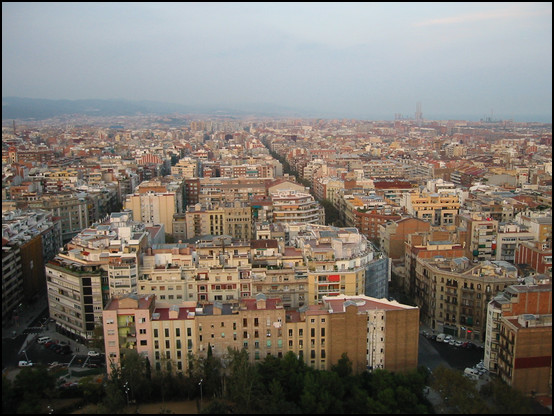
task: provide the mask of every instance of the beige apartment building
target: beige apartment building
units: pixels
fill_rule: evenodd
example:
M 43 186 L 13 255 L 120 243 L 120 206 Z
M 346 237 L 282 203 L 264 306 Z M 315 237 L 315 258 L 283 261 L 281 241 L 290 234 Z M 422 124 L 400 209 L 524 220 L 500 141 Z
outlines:
M 201 305 L 187 302 L 177 305 L 168 305 L 157 301 L 155 295 L 139 296 L 131 295 L 112 299 L 103 312 L 103 322 L 106 357 L 109 373 L 120 365 L 121 360 L 130 349 L 136 349 L 139 354 L 148 358 L 154 368 L 164 371 L 185 372 L 188 367 L 188 354 L 198 357 L 206 357 L 209 348 L 216 357 L 225 359 L 228 348 L 247 351 L 250 362 L 255 363 L 269 356 L 282 357 L 289 351 L 302 358 L 306 364 L 321 370 L 329 370 L 346 352 L 353 363 L 355 373 L 380 368 L 396 371 L 408 371 L 417 368 L 418 334 L 418 308 L 364 296 L 352 297 L 327 297 L 322 305 L 305 306 L 296 310 L 286 310 L 279 298 L 269 298 L 262 293 L 253 297 L 230 303 L 217 302 Z
M 174 214 L 178 213 L 177 194 L 173 192 L 165 192 L 161 193 L 155 192 L 148 193 L 137 193 L 127 196 L 124 203 L 124 209 L 132 211 L 134 220 L 142 222 L 149 225 L 163 224 L 166 233 L 173 234 L 173 218 Z
M 415 217 L 431 223 L 433 225 L 438 225 L 442 226 L 449 225 L 454 225 L 456 217 L 459 213 L 460 205 L 459 197 L 453 194 L 417 192 L 403 194 L 402 206 L 406 208 L 407 213 Z
M 417 258 L 416 263 L 415 296 L 415 302 L 421 309 L 421 320 L 438 333 L 442 332 L 463 339 L 471 340 L 475 339 L 483 341 L 486 332 L 487 310 L 488 302 L 499 292 L 503 290 L 508 286 L 518 283 L 517 276 L 517 270 L 513 265 L 502 261 L 474 263 L 465 257 L 461 257 L 449 259 L 439 256 L 431 258 Z
M 498 230 L 498 222 L 489 217 L 484 217 L 479 214 L 474 213 L 466 215 L 458 215 L 456 224 L 460 238 L 460 242 L 465 244 L 466 256 L 473 260 L 492 260 L 496 258 L 496 237 Z
M 184 217 L 184 226 L 185 232 L 184 239 L 189 239 L 200 236 L 209 235 L 229 235 L 236 239 L 243 240 L 250 240 L 252 237 L 252 214 L 251 207 L 245 202 L 235 201 L 232 203 L 225 203 L 218 205 L 208 207 L 201 204 L 196 204 L 188 207 Z
M 317 224 L 325 224 L 325 213 L 323 208 L 310 194 L 296 191 L 281 191 L 271 194 L 271 199 L 273 203 L 273 222 L 281 222 L 288 223 L 301 222 Z
M 252 279 L 252 293 L 256 295 L 262 293 L 269 297 L 277 297 L 281 299 L 285 308 L 298 308 L 308 303 L 308 277 L 307 268 L 283 268 L 281 267 L 265 267 L 253 268 L 251 273 Z
M 96 265 L 86 265 L 66 259 L 57 257 L 46 264 L 47 291 L 49 308 L 49 316 L 56 320 L 56 325 L 69 334 L 82 340 L 88 340 L 92 338 L 95 326 L 102 323 L 103 298 L 102 291 L 103 280 L 101 268 Z

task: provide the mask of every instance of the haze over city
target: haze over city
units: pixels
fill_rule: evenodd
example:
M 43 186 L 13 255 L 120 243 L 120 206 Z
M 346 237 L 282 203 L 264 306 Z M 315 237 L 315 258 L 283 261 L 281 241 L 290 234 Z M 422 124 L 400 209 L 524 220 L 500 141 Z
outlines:
M 188 105 L 254 109 L 264 107 L 290 109 L 312 117 L 339 117 L 369 119 L 392 119 L 396 113 L 413 117 L 417 102 L 422 103 L 423 118 L 479 120 L 484 117 L 525 121 L 552 122 L 552 3 L 150 3 L 9 3 L 2 3 L 2 96 L 55 99 L 108 99 L 147 100 Z

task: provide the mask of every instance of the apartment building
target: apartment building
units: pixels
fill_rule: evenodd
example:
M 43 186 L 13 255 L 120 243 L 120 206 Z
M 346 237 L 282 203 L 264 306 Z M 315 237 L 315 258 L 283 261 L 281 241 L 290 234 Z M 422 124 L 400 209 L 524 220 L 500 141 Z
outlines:
M 255 296 L 231 303 L 216 302 L 200 305 L 189 302 L 169 306 L 151 295 L 145 296 L 131 295 L 112 299 L 103 312 L 103 322 L 108 372 L 117 367 L 128 350 L 135 349 L 144 357 L 148 357 L 152 367 L 164 371 L 185 372 L 189 366 L 188 354 L 199 357 L 206 357 L 209 349 L 215 357 L 225 359 L 228 348 L 247 351 L 250 362 L 255 363 L 269 356 L 281 357 L 290 351 L 300 357 L 313 368 L 328 370 L 346 353 L 353 362 L 353 369 L 357 373 L 371 369 L 383 368 L 392 371 L 408 371 L 417 368 L 418 332 L 418 308 L 363 296 L 325 298 L 322 305 L 305 306 L 296 310 L 286 310 L 279 298 L 272 298 L 260 293 Z
M 552 277 L 552 241 L 544 242 L 534 241 L 524 241 L 519 243 L 515 251 L 514 258 L 514 263 L 520 265 L 524 264 L 529 266 L 539 274 L 545 274 Z
M 438 193 L 413 192 L 404 194 L 401 204 L 406 210 L 406 212 L 414 217 L 430 222 L 432 225 L 445 226 L 454 224 L 460 208 L 460 203 L 458 195 L 447 193 Z
M 500 339 L 498 363 L 498 374 L 502 380 L 513 388 L 533 397 L 538 396 L 551 396 L 552 392 L 552 313 L 548 314 L 523 314 L 512 317 L 502 317 L 500 327 Z
M 283 306 L 288 309 L 295 309 L 303 306 L 308 303 L 308 277 L 307 268 L 284 268 L 273 266 L 267 267 L 257 267 L 252 269 L 251 278 L 252 276 L 252 294 L 255 295 L 262 293 L 268 297 L 277 297 L 282 300 Z
M 168 234 L 172 234 L 173 230 L 173 215 L 178 212 L 177 196 L 174 192 L 158 193 L 153 192 L 149 193 L 137 193 L 127 196 L 124 203 L 124 209 L 132 211 L 134 219 L 150 225 L 163 224 L 165 229 Z
M 23 278 L 20 248 L 20 244 L 10 244 L 7 239 L 2 238 L 2 321 L 3 325 L 7 323 L 17 315 L 15 313 L 16 309 L 24 299 L 23 288 L 22 282 Z
M 543 242 L 547 242 L 548 240 L 552 241 L 552 216 L 551 212 L 543 213 L 526 212 L 521 214 L 516 217 L 516 222 L 523 225 L 527 227 L 534 236 L 536 241 Z
M 448 232 L 440 230 L 432 230 L 428 232 L 416 232 L 408 235 L 405 244 L 404 268 L 399 270 L 404 272 L 402 273 L 404 291 L 414 296 L 416 289 L 416 267 L 418 258 L 428 259 L 438 256 L 449 259 L 464 256 L 465 252 L 462 245 L 456 242 L 455 236 Z
M 180 178 L 185 178 L 190 179 L 199 177 L 199 164 L 198 160 L 188 157 L 186 157 L 179 160 L 175 165 L 171 167 L 171 175 Z
M 131 222 L 129 213 L 114 213 L 102 223 L 94 224 L 74 237 L 45 267 L 50 316 L 56 320 L 56 324 L 62 331 L 86 341 L 92 337 L 94 326 L 100 324 L 103 305 L 113 296 L 136 291 L 139 271 L 139 256 L 148 246 L 148 234 L 143 224 Z
M 520 284 L 509 286 L 503 291 L 499 293 L 488 303 L 484 358 L 485 367 L 492 373 L 498 374 L 498 362 L 500 350 L 500 340 L 501 318 L 506 317 L 515 317 L 526 314 L 539 315 L 545 315 L 552 314 L 552 284 L 532 284 Z
M 496 239 L 498 228 L 498 222 L 489 217 L 484 217 L 477 213 L 472 213 L 468 214 L 462 214 L 457 217 L 456 224 L 460 240 L 465 246 L 466 256 L 472 260 L 477 260 L 482 261 L 496 259 L 496 247 L 493 248 L 493 243 Z
M 243 240 L 250 240 L 252 237 L 252 208 L 247 202 L 235 201 L 234 202 L 205 206 L 201 204 L 189 205 L 183 217 L 175 220 L 174 224 L 181 222 L 184 218 L 184 227 L 186 231 L 184 239 L 189 239 L 205 235 L 229 235 L 236 239 Z
M 404 259 L 405 255 L 405 242 L 407 239 L 408 235 L 413 233 L 430 231 L 432 225 L 428 222 L 420 219 L 410 217 L 401 219 L 388 221 L 379 226 L 380 248 L 386 256 L 392 259 Z
M 534 235 L 524 227 L 518 224 L 499 224 L 499 228 L 495 240 L 493 240 L 491 248 L 496 250 L 496 256 L 495 260 L 502 260 L 514 263 L 515 261 L 515 253 L 516 249 L 521 242 L 534 240 Z
M 298 222 L 318 224 L 325 224 L 325 213 L 324 209 L 310 194 L 296 191 L 279 191 L 270 194 L 273 205 L 273 222 L 293 223 Z
M 390 268 L 386 267 L 383 274 L 372 273 L 372 267 L 383 257 L 357 228 L 340 228 L 329 226 L 306 224 L 301 225 L 285 224 L 285 232 L 288 237 L 287 243 L 301 251 L 308 267 L 308 289 L 307 298 L 309 304 L 320 303 L 324 296 L 343 294 L 348 295 L 370 295 L 365 291 L 369 288 L 380 288 L 382 283 L 386 286 L 390 276 Z
M 517 269 L 509 263 L 499 261 L 474 263 L 466 257 L 447 259 L 443 257 L 418 258 L 416 263 L 415 296 L 415 302 L 421 309 L 421 320 L 432 329 L 464 339 L 471 340 L 475 339 L 484 340 L 486 331 L 487 309 L 488 302 L 499 292 L 511 285 L 518 283 L 517 276 Z
M 29 209 L 41 209 L 51 212 L 52 216 L 60 218 L 62 231 L 62 239 L 64 244 L 69 241 L 83 229 L 90 225 L 92 221 L 89 216 L 88 204 L 85 193 L 80 195 L 74 192 L 60 192 L 53 194 L 44 194 L 40 196 L 27 197 L 21 206 L 24 206 Z
M 3 213 L 2 218 L 3 272 L 2 276 L 3 298 L 3 321 L 7 320 L 22 301 L 30 301 L 41 293 L 46 293 L 46 283 L 44 267 L 45 262 L 54 257 L 62 245 L 61 223 L 59 219 L 52 216 L 50 212 L 43 210 L 16 210 Z
M 103 280 L 100 265 L 86 265 L 65 258 L 57 257 L 46 264 L 47 289 L 49 309 L 49 315 L 54 319 L 59 330 L 81 341 L 89 341 L 93 335 L 94 328 L 102 323 L 103 296 L 102 291 Z

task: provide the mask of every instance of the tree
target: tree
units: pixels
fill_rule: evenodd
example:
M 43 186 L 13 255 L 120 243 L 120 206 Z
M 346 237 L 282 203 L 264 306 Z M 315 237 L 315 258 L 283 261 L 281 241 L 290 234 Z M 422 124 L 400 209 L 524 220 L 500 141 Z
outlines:
M 253 403 L 255 396 L 255 387 L 259 382 L 259 374 L 254 366 L 249 363 L 247 351 L 228 348 L 227 354 L 229 358 L 228 373 L 226 384 L 225 398 L 231 402 L 235 413 L 251 413 L 254 409 Z
M 488 402 L 493 409 L 494 413 L 501 414 L 534 414 L 533 402 L 531 398 L 527 397 L 520 392 L 514 389 L 498 378 L 492 380 L 481 388 L 480 393 L 481 397 Z
M 150 396 L 151 392 L 149 380 L 146 375 L 147 371 L 146 368 L 147 360 L 138 354 L 136 350 L 127 350 L 122 360 L 121 372 L 120 372 L 122 383 L 128 383 L 129 393 L 131 400 L 147 400 Z
M 16 393 L 12 381 L 8 379 L 4 374 L 2 377 L 2 414 L 8 414 L 15 413 L 17 409 L 16 404 L 17 406 L 17 402 Z
M 207 397 L 214 397 L 222 395 L 222 376 L 221 372 L 222 368 L 221 360 L 213 355 L 211 344 L 208 345 L 207 357 L 200 360 L 200 365 L 202 369 L 203 389 L 203 395 Z
M 92 344 L 92 347 L 98 350 L 103 351 L 104 351 L 104 339 L 103 326 L 101 325 L 96 325 L 93 331 L 93 335 L 91 340 Z
M 341 357 L 338 361 L 336 365 L 332 365 L 331 370 L 337 373 L 341 378 L 345 378 L 351 375 L 352 373 L 352 363 L 348 357 L 347 353 L 342 353 Z
M 467 378 L 459 371 L 450 369 L 440 365 L 433 373 L 433 377 L 431 385 L 441 395 L 447 411 L 458 413 L 484 413 L 488 410 L 486 404 L 480 396 L 477 390 L 475 382 Z

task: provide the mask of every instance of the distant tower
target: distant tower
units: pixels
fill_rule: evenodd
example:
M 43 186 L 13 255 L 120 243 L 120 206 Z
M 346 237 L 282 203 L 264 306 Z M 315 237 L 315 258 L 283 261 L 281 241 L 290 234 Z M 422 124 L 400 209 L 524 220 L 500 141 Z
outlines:
M 13 133 L 15 137 L 16 134 L 16 127 L 15 120 L 13 120 Z
M 416 123 L 420 126 L 422 125 L 422 121 L 423 119 L 421 109 L 421 102 L 417 102 L 416 107 L 415 117 Z

